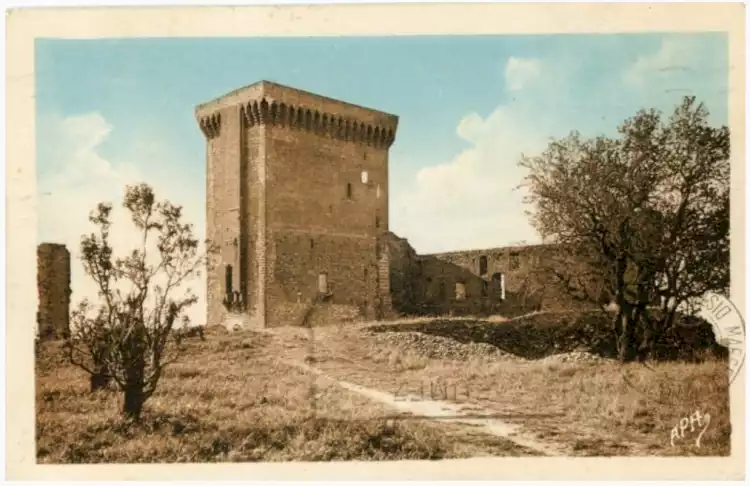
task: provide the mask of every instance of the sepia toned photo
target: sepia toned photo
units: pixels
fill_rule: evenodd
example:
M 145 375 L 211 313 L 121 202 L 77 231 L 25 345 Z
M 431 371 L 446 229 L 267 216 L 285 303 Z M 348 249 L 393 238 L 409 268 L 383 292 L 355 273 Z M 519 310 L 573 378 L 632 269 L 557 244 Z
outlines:
M 20 296 L 8 325 L 9 373 L 28 365 L 28 409 L 17 408 L 27 467 L 79 466 L 82 477 L 99 465 L 119 465 L 124 480 L 130 465 L 171 465 L 160 477 L 204 466 L 326 464 L 350 478 L 372 477 L 403 461 L 424 461 L 390 471 L 393 478 L 450 469 L 434 478 L 503 478 L 501 462 L 462 467 L 463 461 L 540 460 L 506 469 L 506 478 L 569 477 L 576 460 L 589 460 L 601 478 L 624 479 L 650 470 L 603 462 L 621 459 L 717 460 L 715 469 L 653 466 L 654 477 L 744 476 L 745 357 L 744 288 L 744 56 L 736 50 L 745 26 L 622 29 L 600 32 L 535 28 L 469 32 L 368 32 L 368 11 L 376 18 L 440 11 L 439 6 L 358 6 L 247 8 L 248 20 L 298 18 L 297 31 L 286 22 L 277 32 L 231 31 L 102 34 L 26 36 L 22 66 L 33 70 L 8 82 L 28 113 L 26 152 L 9 150 L 9 215 L 8 287 Z M 185 19 L 231 19 L 240 26 L 241 12 L 185 9 Z M 497 16 L 514 6 L 483 6 Z M 550 20 L 555 6 L 535 5 Z M 355 23 L 336 32 L 330 21 Z M 481 16 L 478 4 L 464 14 Z

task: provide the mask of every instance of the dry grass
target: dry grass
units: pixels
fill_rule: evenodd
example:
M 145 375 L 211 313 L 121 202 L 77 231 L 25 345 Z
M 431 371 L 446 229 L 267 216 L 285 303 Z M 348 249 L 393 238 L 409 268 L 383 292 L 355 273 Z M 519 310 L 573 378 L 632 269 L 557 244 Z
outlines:
M 465 425 L 431 422 L 422 419 L 392 420 L 394 412 L 322 379 L 310 376 L 282 360 L 307 361 L 333 378 L 400 394 L 427 394 L 437 390 L 436 397 L 492 410 L 503 420 L 517 424 L 539 440 L 564 444 L 569 455 L 729 455 L 730 443 L 727 372 L 723 361 L 711 361 L 700 364 L 662 363 L 649 368 L 638 364 L 622 367 L 617 362 L 552 364 L 536 361 L 521 363 L 476 358 L 468 361 L 431 360 L 411 351 L 373 345 L 372 336 L 351 326 L 315 329 L 282 329 L 269 333 L 230 333 L 222 329 L 207 330 L 206 341 L 187 339 L 183 360 L 167 370 L 156 394 L 148 401 L 141 424 L 127 424 L 120 419 L 121 396 L 113 392 L 88 393 L 87 375 L 60 360 L 58 343 L 45 343 L 37 361 L 37 455 L 39 462 L 162 462 L 429 459 L 483 455 L 528 455 L 532 453 L 506 439 L 480 434 Z M 670 432 L 680 419 L 698 410 L 713 417 L 699 448 L 694 445 L 695 434 L 670 445 Z
M 730 428 L 728 399 L 728 375 L 725 362 L 718 360 L 708 361 L 700 364 L 672 362 L 649 365 L 633 364 L 623 366 L 614 361 L 555 364 L 533 361 L 527 363 L 501 362 L 479 359 L 462 362 L 424 359 L 407 352 L 373 350 L 366 335 L 338 332 L 334 335 L 319 335 L 317 341 L 336 349 L 337 356 L 346 356 L 355 366 L 343 367 L 340 363 L 320 361 L 318 366 L 330 375 L 394 393 L 423 394 L 432 387 L 442 390 L 435 398 L 480 405 L 496 411 L 509 421 L 518 423 L 538 437 L 568 444 L 572 455 L 730 455 Z M 696 433 L 676 442 L 673 448 L 670 443 L 670 431 L 683 418 L 697 411 L 712 417 L 699 448 L 695 446 Z
M 120 416 L 121 396 L 112 392 L 89 393 L 87 375 L 60 359 L 58 343 L 45 343 L 37 360 L 37 458 L 40 463 L 105 463 L 324 460 L 433 459 L 482 455 L 517 455 L 527 453 L 509 441 L 486 437 L 479 439 L 453 426 L 429 423 L 419 420 L 395 421 L 386 419 L 390 412 L 331 383 L 322 382 L 273 358 L 304 346 L 304 337 L 287 342 L 259 333 L 228 334 L 219 330 L 207 332 L 207 341 L 187 340 L 183 360 L 167 369 L 156 394 L 146 404 L 142 421 L 136 425 L 123 422 Z

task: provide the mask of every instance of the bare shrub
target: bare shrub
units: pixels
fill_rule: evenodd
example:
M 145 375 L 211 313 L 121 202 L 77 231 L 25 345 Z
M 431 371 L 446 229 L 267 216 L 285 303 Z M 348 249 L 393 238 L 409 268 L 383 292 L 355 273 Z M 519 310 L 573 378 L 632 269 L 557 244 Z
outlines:
M 192 225 L 183 223 L 181 207 L 167 201 L 157 202 L 153 190 L 146 184 L 127 187 L 123 205 L 129 211 L 136 230 L 142 235 L 140 247 L 117 259 L 110 243 L 112 205 L 101 202 L 89 217 L 90 221 L 99 228 L 98 234 L 83 235 L 81 242 L 81 258 L 85 271 L 97 283 L 99 298 L 95 304 L 83 299 L 72 314 L 72 333 L 66 344 L 68 360 L 90 374 L 91 390 L 105 387 L 109 381 L 114 381 L 124 397 L 122 412 L 127 418 L 139 419 L 143 405 L 156 389 L 164 367 L 178 359 L 179 347 L 175 341 L 173 328 L 180 319 L 185 327 L 190 322 L 184 311 L 198 300 L 190 289 L 180 290 L 187 277 L 198 275 L 207 258 L 199 252 L 199 241 L 193 237 Z

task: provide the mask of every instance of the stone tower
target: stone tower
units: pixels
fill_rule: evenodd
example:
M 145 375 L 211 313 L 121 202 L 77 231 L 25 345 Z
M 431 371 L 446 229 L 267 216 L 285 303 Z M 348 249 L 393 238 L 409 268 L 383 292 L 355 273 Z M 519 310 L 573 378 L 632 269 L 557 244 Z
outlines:
M 388 205 L 388 151 L 395 138 L 398 117 L 263 80 L 196 107 L 196 118 L 207 141 L 207 237 L 217 249 L 215 264 L 207 276 L 207 325 L 234 322 L 252 326 L 304 325 L 312 309 L 324 309 L 374 319 L 390 312 L 389 265 L 386 237 L 389 228 Z
M 43 243 L 38 246 L 37 253 L 37 270 L 38 296 L 39 300 L 37 318 L 38 331 L 41 339 L 52 339 L 66 337 L 69 333 L 69 313 L 71 289 L 70 284 L 70 254 L 63 244 Z

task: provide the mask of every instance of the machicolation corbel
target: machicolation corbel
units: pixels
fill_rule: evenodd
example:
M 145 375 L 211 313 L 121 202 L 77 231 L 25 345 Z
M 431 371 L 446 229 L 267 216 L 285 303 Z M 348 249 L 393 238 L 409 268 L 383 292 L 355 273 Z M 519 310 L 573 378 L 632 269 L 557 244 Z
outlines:
M 206 138 L 211 139 L 216 137 L 220 134 L 221 120 L 221 113 L 214 113 L 214 114 L 201 118 L 199 125 L 201 130 Z
M 375 126 L 333 114 L 298 106 L 289 105 L 268 100 L 264 98 L 259 101 L 251 101 L 241 106 L 241 115 L 245 123 L 250 127 L 262 125 L 276 126 L 293 130 L 303 130 L 323 137 L 356 143 L 380 149 L 388 149 L 395 140 L 395 133 L 392 128 Z

